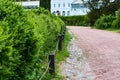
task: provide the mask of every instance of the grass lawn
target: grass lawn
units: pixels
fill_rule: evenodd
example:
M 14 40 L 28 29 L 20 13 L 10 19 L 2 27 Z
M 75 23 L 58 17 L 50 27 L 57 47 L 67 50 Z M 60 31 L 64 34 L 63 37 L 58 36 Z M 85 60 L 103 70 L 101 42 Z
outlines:
M 108 31 L 117 32 L 115 33 L 120 33 L 120 29 L 115 29 L 109 28 L 111 29 L 107 29 Z

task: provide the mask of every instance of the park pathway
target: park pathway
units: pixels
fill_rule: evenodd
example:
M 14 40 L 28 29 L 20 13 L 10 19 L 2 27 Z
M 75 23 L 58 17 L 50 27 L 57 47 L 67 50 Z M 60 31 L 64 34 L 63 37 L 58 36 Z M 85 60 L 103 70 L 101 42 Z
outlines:
M 89 65 L 86 60 L 86 59 L 83 54 L 82 50 L 80 49 L 79 48 L 75 43 L 75 39 L 73 38 L 72 38 L 68 46 L 68 50 L 70 54 L 70 56 L 66 59 L 65 66 L 65 67 L 61 69 L 64 69 L 65 73 L 66 80 L 95 80 L 95 76 L 91 70 L 90 66 Z
M 91 29 L 88 27 L 80 27 L 68 26 L 68 28 L 72 33 L 75 37 L 75 42 L 77 46 L 81 49 L 82 49 L 84 56 L 86 56 L 86 59 L 91 68 L 93 73 L 95 74 L 96 78 L 95 80 L 120 80 L 120 34 L 107 31 L 92 29 Z

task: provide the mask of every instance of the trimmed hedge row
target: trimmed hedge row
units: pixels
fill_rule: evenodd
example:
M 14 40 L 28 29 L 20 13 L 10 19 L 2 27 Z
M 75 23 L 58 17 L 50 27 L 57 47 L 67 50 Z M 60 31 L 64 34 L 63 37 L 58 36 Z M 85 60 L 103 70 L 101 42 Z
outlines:
M 58 36 L 61 31 L 61 30 L 64 25 L 64 24 L 60 19 L 55 16 L 50 14 L 48 11 L 43 9 L 35 10 L 24 11 L 23 7 L 12 2 L 14 1 L 11 0 L 0 0 L 0 64 L 0 79 L 3 80 L 38 80 L 40 75 L 42 72 L 43 62 L 44 58 L 48 53 L 49 52 L 55 49 L 55 45 L 53 44 L 56 44 Z
M 84 26 L 89 25 L 87 16 L 83 15 L 78 15 L 80 16 L 60 16 L 60 18 L 64 21 L 66 25 L 71 25 L 78 26 L 82 26 L 86 25 Z

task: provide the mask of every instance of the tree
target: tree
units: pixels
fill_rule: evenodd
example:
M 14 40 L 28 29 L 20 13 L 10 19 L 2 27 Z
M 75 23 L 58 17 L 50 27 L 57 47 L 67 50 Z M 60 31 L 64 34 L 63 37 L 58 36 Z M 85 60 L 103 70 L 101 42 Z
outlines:
M 50 11 L 51 4 L 51 0 L 40 0 L 40 7 L 42 7 L 49 10 Z
M 88 1 L 84 0 L 82 1 L 86 2 L 86 5 L 87 3 L 89 10 L 90 8 L 90 13 L 89 11 L 87 16 L 91 19 L 90 20 L 91 24 L 93 25 L 95 21 L 99 18 L 100 18 L 100 16 L 104 14 L 104 15 L 108 15 L 111 14 L 115 15 L 115 11 L 117 11 L 120 7 L 120 0 L 86 0 Z

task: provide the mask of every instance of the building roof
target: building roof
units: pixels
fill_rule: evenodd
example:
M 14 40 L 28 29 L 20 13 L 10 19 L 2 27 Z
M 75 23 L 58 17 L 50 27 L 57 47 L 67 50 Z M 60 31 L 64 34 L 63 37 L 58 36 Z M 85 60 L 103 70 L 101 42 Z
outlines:
M 71 3 L 74 4 L 83 4 L 82 0 L 75 0 Z

